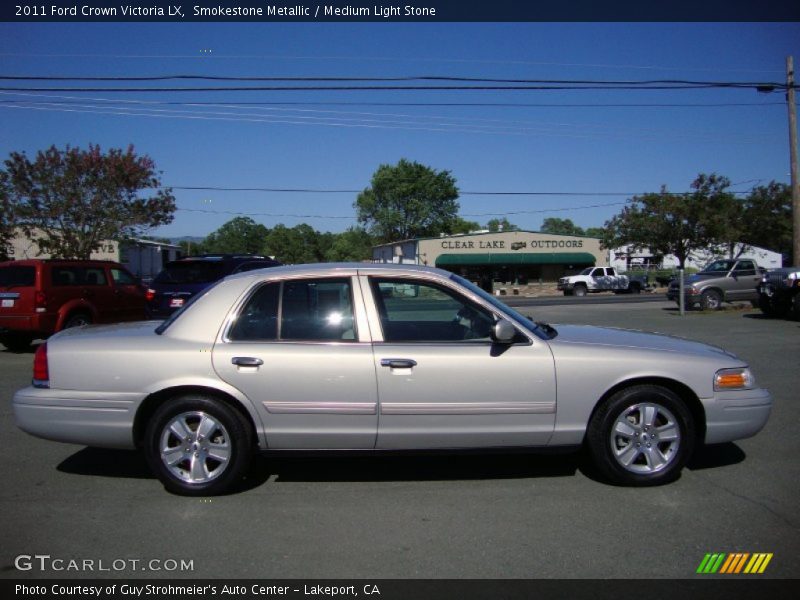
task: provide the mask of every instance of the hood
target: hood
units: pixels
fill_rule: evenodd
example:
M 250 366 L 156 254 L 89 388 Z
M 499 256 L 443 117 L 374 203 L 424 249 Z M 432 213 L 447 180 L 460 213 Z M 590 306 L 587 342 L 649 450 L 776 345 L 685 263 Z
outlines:
M 558 332 L 558 336 L 549 342 L 551 346 L 578 344 L 620 349 L 647 350 L 676 353 L 686 355 L 726 357 L 739 360 L 735 355 L 717 347 L 668 335 L 621 329 L 574 325 L 553 325 Z

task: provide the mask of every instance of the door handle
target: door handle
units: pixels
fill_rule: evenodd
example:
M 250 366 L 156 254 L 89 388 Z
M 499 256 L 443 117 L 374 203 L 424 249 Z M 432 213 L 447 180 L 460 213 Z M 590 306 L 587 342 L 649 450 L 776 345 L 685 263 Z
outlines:
M 411 359 L 385 358 L 381 360 L 381 366 L 385 367 L 396 368 L 412 368 L 417 365 L 417 361 Z
M 254 357 L 234 357 L 231 359 L 231 363 L 237 366 L 248 367 L 257 367 L 263 365 L 264 361 L 262 359 Z

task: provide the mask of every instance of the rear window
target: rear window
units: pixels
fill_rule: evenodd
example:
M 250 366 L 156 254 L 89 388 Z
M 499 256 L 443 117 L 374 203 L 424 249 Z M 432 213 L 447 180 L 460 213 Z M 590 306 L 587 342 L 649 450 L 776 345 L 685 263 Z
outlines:
M 154 280 L 154 283 L 170 284 L 182 284 L 205 283 L 213 282 L 223 277 L 226 273 L 226 267 L 225 263 L 204 261 L 186 261 L 169 263 L 157 276 Z
M 34 286 L 35 282 L 35 267 L 31 266 L 13 266 L 8 266 L 0 267 L 0 287 L 25 286 Z

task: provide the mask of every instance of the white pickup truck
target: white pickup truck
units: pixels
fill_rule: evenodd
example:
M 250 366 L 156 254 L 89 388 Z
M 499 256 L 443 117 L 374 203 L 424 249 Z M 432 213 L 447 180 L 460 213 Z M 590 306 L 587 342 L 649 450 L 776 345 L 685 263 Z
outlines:
M 559 278 L 557 289 L 566 295 L 584 296 L 588 293 L 595 292 L 611 291 L 615 293 L 633 293 L 637 294 L 644 290 L 649 289 L 646 275 L 638 276 L 618 275 L 614 267 L 588 267 L 576 275 Z

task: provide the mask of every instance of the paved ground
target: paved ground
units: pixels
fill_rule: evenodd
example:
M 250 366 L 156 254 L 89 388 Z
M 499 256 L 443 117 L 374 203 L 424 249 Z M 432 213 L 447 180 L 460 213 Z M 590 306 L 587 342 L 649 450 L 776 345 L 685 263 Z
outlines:
M 124 566 L 123 571 L 95 572 L 94 576 L 306 578 L 539 578 L 625 578 L 692 577 L 706 552 L 771 552 L 775 554 L 764 577 L 800 577 L 800 488 L 800 409 L 796 374 L 800 373 L 800 322 L 763 319 L 753 311 L 733 310 L 680 317 L 671 303 L 651 303 L 525 307 L 538 320 L 595 324 L 656 330 L 724 346 L 750 361 L 760 381 L 774 393 L 775 408 L 766 429 L 755 438 L 704 450 L 675 484 L 652 489 L 616 488 L 594 481 L 577 456 L 495 455 L 491 456 L 291 459 L 264 461 L 246 492 L 214 499 L 187 499 L 166 494 L 136 453 L 103 451 L 37 440 L 16 430 L 10 412 L 10 396 L 29 381 L 32 354 L 16 355 L 0 350 L 0 438 L 6 448 L 0 497 L 0 572 L 4 577 L 85 576 L 92 574 L 57 570 L 19 572 L 12 566 L 17 555 L 47 554 L 54 558 L 102 560 L 105 567 Z M 138 571 L 121 564 L 119 560 L 193 560 L 193 572 Z

